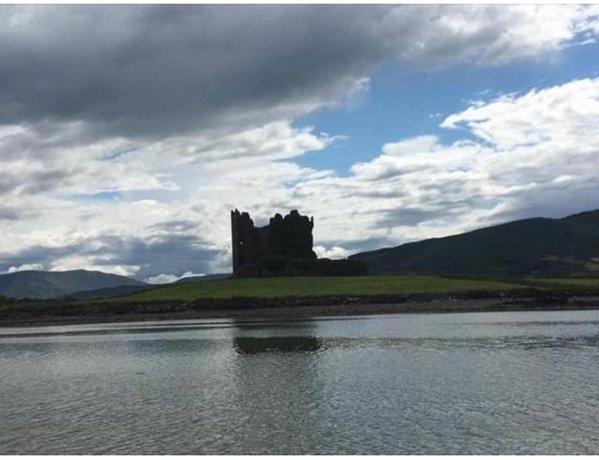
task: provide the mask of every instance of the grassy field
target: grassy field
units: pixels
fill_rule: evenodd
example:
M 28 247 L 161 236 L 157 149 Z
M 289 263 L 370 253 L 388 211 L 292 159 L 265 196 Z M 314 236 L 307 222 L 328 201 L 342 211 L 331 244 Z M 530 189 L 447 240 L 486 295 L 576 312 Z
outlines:
M 340 277 L 300 277 L 256 278 L 202 281 L 158 288 L 124 297 L 109 299 L 111 301 L 155 301 L 176 300 L 189 301 L 199 298 L 264 297 L 290 297 L 340 295 L 377 295 L 442 294 L 481 290 L 506 291 L 524 287 L 520 284 L 488 280 L 476 280 L 414 275 L 398 276 Z
M 228 317 L 234 312 L 237 317 L 250 317 L 253 311 L 275 311 L 274 317 L 297 316 L 299 307 L 308 308 L 300 315 L 329 314 L 335 315 L 383 313 L 471 311 L 502 311 L 506 309 L 562 309 L 597 308 L 596 298 L 599 294 L 599 279 L 585 278 L 530 278 L 508 279 L 456 278 L 427 275 L 397 275 L 392 276 L 339 277 L 294 277 L 210 280 L 163 286 L 125 296 L 70 301 L 40 300 L 9 301 L 0 305 L 0 320 L 13 325 L 53 322 L 68 324 L 75 322 L 118 321 L 135 321 L 147 319 L 187 319 L 199 317 Z M 567 296 L 594 296 L 589 302 Z M 450 298 L 467 292 L 462 301 L 456 302 Z M 397 302 L 400 297 L 414 301 L 405 303 Z M 484 299 L 495 299 L 496 304 L 484 303 Z M 508 294 L 508 303 L 504 305 L 503 294 Z M 518 303 L 512 299 L 525 299 Z M 558 306 L 554 299 L 561 299 Z

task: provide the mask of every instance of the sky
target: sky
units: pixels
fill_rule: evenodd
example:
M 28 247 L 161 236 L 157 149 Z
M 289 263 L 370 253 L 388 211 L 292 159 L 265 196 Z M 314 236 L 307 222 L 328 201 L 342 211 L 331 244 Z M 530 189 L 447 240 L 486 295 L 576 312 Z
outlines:
M 314 247 L 320 257 L 340 258 L 355 253 L 432 237 L 440 237 L 513 220 L 537 216 L 558 218 L 599 207 L 599 6 L 567 5 L 384 5 L 380 6 L 308 5 L 99 5 L 0 5 L 0 274 L 26 270 L 100 270 L 159 284 L 185 276 L 231 271 L 230 209 L 249 211 L 257 225 L 267 224 L 269 216 L 295 209 L 315 218 Z

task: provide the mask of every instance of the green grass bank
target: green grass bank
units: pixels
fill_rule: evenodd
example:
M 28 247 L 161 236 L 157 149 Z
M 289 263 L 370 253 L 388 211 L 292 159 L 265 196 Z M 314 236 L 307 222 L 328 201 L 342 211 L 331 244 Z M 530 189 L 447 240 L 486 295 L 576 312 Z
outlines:
M 190 301 L 201 298 L 216 298 L 223 299 L 237 297 L 267 298 L 272 297 L 341 296 L 384 295 L 442 294 L 476 291 L 507 291 L 523 288 L 523 283 L 489 280 L 480 280 L 414 275 L 397 275 L 395 276 L 333 277 L 293 277 L 232 279 L 205 281 L 161 287 L 132 295 L 108 299 L 106 301 L 133 301 L 137 302 L 154 301 Z
M 288 318 L 306 316 L 371 314 L 489 311 L 594 309 L 599 307 L 599 278 L 564 278 L 504 279 L 456 278 L 429 275 L 395 275 L 390 276 L 344 277 L 295 277 L 210 280 L 164 286 L 125 296 L 81 300 L 9 301 L 0 306 L 0 325 L 6 326 L 124 321 L 163 320 L 209 318 Z

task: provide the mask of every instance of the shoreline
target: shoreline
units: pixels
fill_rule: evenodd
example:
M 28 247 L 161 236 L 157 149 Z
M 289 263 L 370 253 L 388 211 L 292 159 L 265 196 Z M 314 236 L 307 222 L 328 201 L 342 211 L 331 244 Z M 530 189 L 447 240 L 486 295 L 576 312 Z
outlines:
M 129 305 L 113 305 L 105 309 L 114 311 L 92 311 L 86 312 L 80 308 L 71 314 L 67 310 L 59 314 L 36 311 L 21 311 L 11 317 L 4 314 L 0 319 L 0 328 L 128 322 L 211 319 L 272 320 L 287 320 L 311 317 L 376 315 L 385 314 L 416 314 L 527 311 L 558 311 L 599 309 L 599 294 L 595 293 L 585 295 L 580 293 L 573 295 L 547 293 L 546 295 L 522 296 L 517 297 L 480 295 L 473 298 L 471 295 L 437 297 L 423 296 L 412 298 L 401 297 L 396 300 L 375 297 L 353 298 L 301 299 L 232 299 L 207 302 L 205 299 L 189 303 L 172 303 Z

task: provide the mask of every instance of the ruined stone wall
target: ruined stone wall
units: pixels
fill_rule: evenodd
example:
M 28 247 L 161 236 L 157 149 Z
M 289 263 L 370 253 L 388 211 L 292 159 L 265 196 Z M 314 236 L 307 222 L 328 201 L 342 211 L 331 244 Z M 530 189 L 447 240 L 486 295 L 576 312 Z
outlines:
M 352 276 L 368 274 L 368 267 L 366 262 L 355 260 L 340 260 L 318 259 L 313 250 L 313 237 L 314 219 L 302 215 L 295 209 L 284 217 L 278 213 L 270 219 L 269 224 L 263 227 L 255 227 L 253 221 L 248 213 L 235 210 L 231 212 L 233 266 L 233 274 L 237 276 L 265 276 L 298 275 L 339 276 Z
M 247 212 L 240 213 L 236 208 L 231 214 L 233 269 L 234 275 L 241 275 L 246 267 L 259 265 L 266 259 L 270 257 L 282 257 L 289 260 L 300 259 L 315 259 L 316 256 L 312 248 L 313 244 L 312 232 L 314 224 L 313 218 L 304 217 L 295 209 L 284 217 L 279 213 L 270 219 L 269 225 L 259 228 L 255 227 L 253 221 Z

